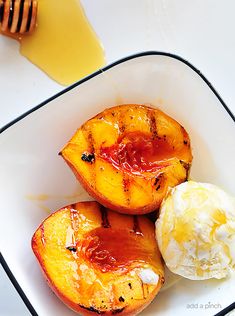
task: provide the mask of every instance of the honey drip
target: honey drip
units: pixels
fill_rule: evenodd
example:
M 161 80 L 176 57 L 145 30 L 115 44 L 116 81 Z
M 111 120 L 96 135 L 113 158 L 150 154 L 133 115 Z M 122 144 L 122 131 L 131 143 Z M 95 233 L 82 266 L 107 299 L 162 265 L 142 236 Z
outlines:
M 37 26 L 34 32 L 29 35 L 22 35 L 14 36 L 20 43 L 20 53 L 50 76 L 54 80 L 63 85 L 68 85 L 84 77 L 102 67 L 105 62 L 103 48 L 96 35 L 89 23 L 85 15 L 79 0 L 48 0 L 38 0 L 38 5 Z
M 151 265 L 154 261 L 154 256 L 148 248 L 146 244 L 144 239 L 140 239 L 138 235 L 123 229 L 116 229 L 112 228 L 106 229 L 104 227 L 100 227 L 95 229 L 88 233 L 87 237 L 83 240 L 80 246 L 81 247 L 81 251 L 85 258 L 103 272 L 116 271 L 128 271 L 132 263 L 137 262 L 135 263 L 151 262 Z

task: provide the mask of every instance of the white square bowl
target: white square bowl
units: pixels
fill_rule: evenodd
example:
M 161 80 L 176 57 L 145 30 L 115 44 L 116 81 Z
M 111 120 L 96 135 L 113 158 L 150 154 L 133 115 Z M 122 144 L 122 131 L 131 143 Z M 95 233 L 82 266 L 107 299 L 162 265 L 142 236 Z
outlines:
M 194 159 L 191 176 L 194 180 L 214 183 L 222 187 L 231 194 L 235 194 L 235 121 L 232 114 L 204 76 L 190 64 L 181 58 L 170 54 L 157 52 L 146 52 L 125 58 L 93 74 L 46 101 L 6 126 L 1 130 L 0 143 L 1 148 L 0 163 L 1 184 L 0 197 L 1 202 L 0 235 L 1 262 L 33 315 L 47 316 L 74 315 L 52 292 L 46 284 L 31 249 L 31 237 L 43 219 L 51 212 L 65 205 L 81 200 L 91 199 L 81 187 L 58 153 L 80 125 L 89 118 L 108 107 L 124 103 L 149 103 L 158 107 L 181 123 L 187 130 L 191 139 Z M 158 295 L 150 306 L 141 314 L 166 316 L 181 315 L 213 315 L 233 302 L 235 275 L 225 280 L 193 281 L 182 279 Z

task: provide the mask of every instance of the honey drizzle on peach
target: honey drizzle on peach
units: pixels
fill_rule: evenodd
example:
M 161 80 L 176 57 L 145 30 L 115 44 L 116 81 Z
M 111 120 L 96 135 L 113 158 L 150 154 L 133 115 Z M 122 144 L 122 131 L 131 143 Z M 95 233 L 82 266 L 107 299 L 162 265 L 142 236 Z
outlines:
M 143 240 L 142 241 L 143 234 L 137 233 L 133 234 L 132 231 L 128 231 L 121 229 L 116 229 L 110 228 L 106 230 L 105 228 L 99 227 L 88 233 L 88 234 L 82 242 L 81 248 L 84 256 L 90 262 L 103 272 L 115 271 L 124 272 L 128 272 L 131 268 L 131 264 L 135 261 L 138 266 L 138 262 L 145 262 L 145 258 L 151 258 L 151 254 L 147 250 L 143 250 L 141 246 L 142 246 Z M 121 239 L 122 246 L 120 246 L 120 241 Z
M 78 247 L 89 261 L 98 266 L 102 272 L 107 272 L 115 269 L 126 271 L 126 266 L 135 261 L 142 255 L 142 259 L 138 260 L 144 262 L 144 257 L 151 255 L 148 253 L 142 252 L 142 254 L 139 253 L 139 249 L 135 249 L 136 242 L 136 237 L 131 237 L 131 233 L 134 233 L 137 237 L 143 237 L 143 234 L 141 230 L 137 216 L 133 216 L 133 228 L 130 232 L 122 231 L 122 229 L 116 230 L 112 229 L 111 225 L 108 219 L 108 210 L 100 204 L 100 210 L 102 222 L 101 223 L 101 227 L 95 229 L 88 233 L 84 240 L 76 242 L 74 234 L 70 245 L 65 247 L 72 252 L 76 252 Z M 76 208 L 76 204 L 72 204 L 70 210 L 71 226 L 74 233 L 79 229 L 78 216 L 78 212 Z M 124 245 L 125 251 L 118 246 L 120 239 Z
M 104 273 L 115 270 L 125 273 L 131 269 L 126 267 L 133 262 L 137 263 L 136 267 L 138 267 L 138 262 L 145 262 L 145 258 L 150 258 L 152 254 L 144 251 L 140 252 L 140 247 L 135 248 L 134 246 L 139 244 L 138 243 L 135 238 L 131 240 L 130 245 L 126 242 L 130 240 L 130 236 L 127 232 L 120 229 L 117 231 L 113 230 L 108 219 L 108 210 L 100 204 L 100 210 L 102 222 L 100 227 L 88 233 L 88 235 L 81 243 L 74 240 L 73 246 L 67 249 L 71 251 L 75 259 L 77 258 L 77 246 L 87 259 Z M 76 204 L 72 204 L 70 210 L 71 225 L 74 232 L 79 229 L 78 216 L 78 211 L 76 208 Z M 133 228 L 129 233 L 134 233 L 137 238 L 143 237 L 143 233 L 142 233 L 137 216 L 133 216 Z M 148 286 L 141 281 L 141 283 L 143 294 L 143 298 L 146 299 L 148 292 Z M 88 310 L 96 312 L 100 314 L 104 313 L 97 310 L 93 307 L 87 307 L 80 305 L 79 306 Z M 125 308 L 125 306 L 121 308 L 117 308 L 112 311 L 112 314 L 121 313 Z M 120 239 L 123 240 L 125 251 L 117 245 Z M 126 302 L 121 296 L 121 301 L 119 297 L 119 302 Z M 91 293 L 94 289 L 94 283 L 90 289 Z M 114 304 L 114 303 L 111 299 L 111 303 Z

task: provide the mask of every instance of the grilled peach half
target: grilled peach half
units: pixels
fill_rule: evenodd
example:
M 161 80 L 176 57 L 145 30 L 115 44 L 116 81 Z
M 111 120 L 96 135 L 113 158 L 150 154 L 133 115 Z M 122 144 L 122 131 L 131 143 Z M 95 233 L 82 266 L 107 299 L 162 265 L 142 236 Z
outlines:
M 137 216 L 125 215 L 110 211 L 96 202 L 81 202 L 63 208 L 49 216 L 37 229 L 32 239 L 32 248 L 39 262 L 49 284 L 58 297 L 73 310 L 85 315 L 103 314 L 108 315 L 120 314 L 125 315 L 135 315 L 146 307 L 153 299 L 160 289 L 164 281 L 164 271 L 161 256 L 156 243 L 154 231 L 154 224 L 144 216 Z
M 91 196 L 103 205 L 116 211 L 129 214 L 145 214 L 157 209 L 166 194 L 169 187 L 173 187 L 186 180 L 192 159 L 189 136 L 183 127 L 173 119 L 158 109 L 136 104 L 128 104 L 107 109 L 82 125 L 60 153 L 74 172 L 78 179 Z

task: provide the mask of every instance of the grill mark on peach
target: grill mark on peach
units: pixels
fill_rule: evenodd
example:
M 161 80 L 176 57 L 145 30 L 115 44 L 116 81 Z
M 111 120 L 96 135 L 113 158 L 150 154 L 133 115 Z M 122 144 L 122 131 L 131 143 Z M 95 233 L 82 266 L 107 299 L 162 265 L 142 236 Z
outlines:
M 112 313 L 113 315 L 123 312 L 123 310 L 126 308 L 124 307 L 122 308 L 112 310 Z
M 144 284 L 142 280 L 140 279 L 141 286 L 142 290 L 143 299 L 146 299 L 145 294 Z
M 152 139 L 155 139 L 153 138 L 157 137 L 157 130 L 156 119 L 153 111 L 151 110 L 153 109 L 148 109 L 147 112 L 147 116 L 149 121 L 150 127 L 150 131 L 152 135 Z M 152 202 L 154 199 L 155 193 L 153 190 L 151 193 L 152 197 Z
M 78 213 L 76 208 L 76 204 L 72 204 L 70 210 L 70 215 L 72 229 L 75 230 L 73 231 L 77 230 L 78 226 L 76 222 L 78 219 Z
M 130 180 L 127 174 L 123 173 L 122 185 L 123 191 L 125 195 L 126 204 L 129 206 L 130 204 L 130 194 L 129 190 L 130 184 Z M 118 117 L 117 122 L 119 129 L 119 136 L 121 136 L 125 131 L 126 127 L 124 122 L 125 122 L 125 111 L 120 111 Z M 126 113 L 127 116 L 129 114 L 127 113 Z M 120 160 L 119 163 L 120 164 L 121 164 Z
M 76 209 L 76 204 L 71 204 L 70 210 L 70 214 L 71 226 L 74 232 L 78 229 L 78 213 Z M 71 239 L 71 244 L 65 247 L 72 252 L 75 253 L 77 252 L 77 245 L 74 233 L 73 232 L 72 241 Z
M 104 314 L 105 312 L 106 311 L 101 311 L 93 307 L 94 306 L 88 307 L 84 306 L 80 304 L 78 304 L 80 307 L 89 311 L 92 312 L 99 314 Z
M 157 130 L 156 119 L 154 113 L 151 109 L 148 109 L 147 111 L 147 115 L 149 122 L 150 127 L 150 131 L 152 135 L 153 140 L 157 135 Z
M 191 164 L 190 166 L 190 163 L 187 163 L 181 160 L 180 159 L 180 163 L 184 168 L 186 172 L 186 179 L 188 179 L 190 168 Z
M 107 209 L 103 206 L 101 204 L 100 209 L 100 211 L 102 220 L 101 224 L 103 228 L 110 228 L 111 226 L 108 219 L 108 213 Z
M 151 181 L 152 189 L 152 193 L 155 198 L 157 193 L 158 195 L 159 191 L 161 195 L 163 191 L 164 190 L 166 189 L 166 185 L 167 177 L 163 174 L 165 173 L 161 173 L 159 174 L 154 178 L 152 178 L 152 183 Z
M 183 137 L 183 143 L 186 147 L 190 148 L 191 146 L 189 137 L 184 127 L 182 126 L 180 126 Z
M 120 111 L 117 122 L 119 130 L 119 134 L 120 136 L 125 132 L 126 126 L 124 122 L 125 122 L 125 114 L 124 116 L 125 111 Z M 126 115 L 128 115 L 127 113 Z
M 88 133 L 88 137 L 89 147 L 91 151 L 91 154 L 94 154 L 94 142 L 93 135 L 91 130 L 89 130 Z
M 180 128 L 184 139 L 189 140 L 188 138 L 188 134 L 185 129 L 181 124 L 180 127 Z
M 157 177 L 160 179 L 155 189 L 155 191 L 158 191 L 156 192 L 160 191 L 165 190 L 167 186 L 167 176 L 163 173 L 159 173 L 161 174 Z
M 168 179 L 167 174 L 166 176 L 164 172 L 160 173 L 155 179 L 155 185 L 151 186 L 153 187 L 153 192 L 159 193 L 161 195 L 165 196 L 166 193 L 167 195 L 168 186 L 168 182 L 167 184 Z
M 125 195 L 126 204 L 129 205 L 130 205 L 130 188 L 131 182 L 129 176 L 125 173 L 123 173 L 123 178 L 122 183 L 123 191 Z
M 135 215 L 133 217 L 133 232 L 137 235 L 143 236 L 143 234 L 140 227 L 138 219 L 138 217 L 139 216 Z
M 88 147 L 89 153 L 95 157 L 95 153 L 94 140 L 93 135 L 91 129 L 91 128 L 86 129 L 84 125 L 82 127 L 82 131 L 85 137 L 88 144 Z M 92 163 L 89 169 L 91 173 L 91 177 L 93 181 L 92 182 L 91 186 L 94 190 L 96 187 L 96 178 L 95 163 Z
M 71 203 L 71 208 L 76 211 L 76 203 L 72 204 Z
M 164 185 L 164 183 L 165 177 L 163 173 L 161 173 L 157 175 L 154 179 L 153 187 L 155 191 L 157 191 L 161 189 Z

